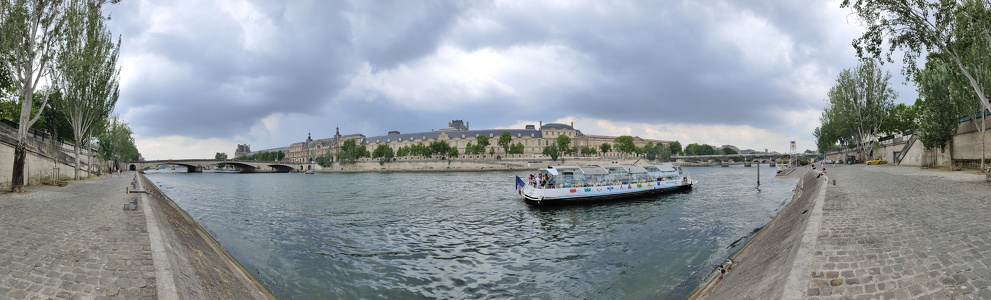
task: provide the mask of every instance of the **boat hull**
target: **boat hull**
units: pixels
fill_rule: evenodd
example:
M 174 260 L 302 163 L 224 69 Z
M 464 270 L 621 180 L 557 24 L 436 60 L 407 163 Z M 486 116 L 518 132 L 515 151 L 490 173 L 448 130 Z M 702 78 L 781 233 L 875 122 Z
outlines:
M 549 205 L 614 201 L 667 193 L 692 190 L 693 183 L 683 183 L 664 185 L 662 181 L 653 183 L 639 183 L 618 185 L 602 187 L 585 187 L 550 189 L 541 189 L 530 187 L 523 189 L 522 194 L 527 203 L 541 205 Z

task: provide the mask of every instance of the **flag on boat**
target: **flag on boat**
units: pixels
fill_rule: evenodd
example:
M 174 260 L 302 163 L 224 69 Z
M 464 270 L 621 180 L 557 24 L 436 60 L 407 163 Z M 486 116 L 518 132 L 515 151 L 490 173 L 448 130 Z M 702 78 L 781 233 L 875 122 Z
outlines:
M 526 185 L 524 181 L 518 176 L 516 176 L 516 183 L 515 187 L 520 195 L 522 195 L 522 190 L 525 186 Z

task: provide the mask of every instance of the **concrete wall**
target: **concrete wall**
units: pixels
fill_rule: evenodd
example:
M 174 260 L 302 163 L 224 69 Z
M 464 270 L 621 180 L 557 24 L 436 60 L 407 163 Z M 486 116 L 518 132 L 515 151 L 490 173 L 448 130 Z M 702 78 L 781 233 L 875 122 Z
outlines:
M 25 185 L 36 185 L 51 182 L 57 165 L 60 180 L 72 179 L 74 174 L 74 156 L 72 147 L 57 143 L 57 149 L 51 149 L 51 140 L 39 137 L 31 136 L 28 141 L 27 154 L 25 161 Z M 4 124 L 0 124 L 0 190 L 9 190 L 11 185 L 13 169 L 15 137 L 16 131 Z M 81 165 L 85 168 L 88 164 L 87 152 L 83 151 L 80 157 Z M 81 170 L 81 177 L 88 177 L 85 170 Z M 52 156 L 58 157 L 58 163 L 53 161 Z

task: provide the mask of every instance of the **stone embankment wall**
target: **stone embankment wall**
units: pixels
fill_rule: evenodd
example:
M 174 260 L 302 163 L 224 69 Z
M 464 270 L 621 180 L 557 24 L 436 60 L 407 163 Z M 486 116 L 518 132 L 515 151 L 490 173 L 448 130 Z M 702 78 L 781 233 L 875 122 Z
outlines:
M 343 165 L 336 163 L 328 168 L 313 164 L 315 171 L 320 172 L 396 172 L 419 171 L 480 171 L 503 170 L 530 170 L 551 165 L 596 165 L 619 164 L 633 164 L 637 158 L 630 159 L 616 158 L 609 159 L 589 158 L 570 158 L 556 161 L 537 159 L 468 160 L 429 160 L 425 159 L 419 160 L 398 160 L 380 164 L 378 160 L 368 159 L 363 159 L 353 164 Z M 644 159 L 638 163 L 650 163 Z
M 981 119 L 972 120 L 958 123 L 958 130 L 951 143 L 942 149 L 926 149 L 916 134 L 914 139 L 910 136 L 900 137 L 893 140 L 882 142 L 874 152 L 876 158 L 881 158 L 887 163 L 908 166 L 933 167 L 968 168 L 977 169 L 980 165 L 983 152 L 986 160 L 991 163 L 991 142 L 987 142 L 991 137 L 991 131 L 982 136 L 980 129 L 981 125 Z M 826 159 L 843 160 L 849 155 L 857 156 L 856 151 L 834 151 L 826 154 Z M 894 161 L 894 152 L 899 152 L 899 156 L 903 156 L 899 162 Z M 986 129 L 991 129 L 991 120 L 984 124 Z
M 805 271 L 795 263 L 803 261 L 800 257 L 808 252 L 809 248 L 802 245 L 807 243 L 806 228 L 811 224 L 810 220 L 815 213 L 814 209 L 825 181 L 821 178 L 816 178 L 817 172 L 796 172 L 788 176 L 800 176 L 793 198 L 756 236 L 732 256 L 736 263 L 733 269 L 722 279 L 715 273 L 692 295 L 691 299 L 791 299 L 787 286 L 790 278 L 801 278 Z
M 51 140 L 39 135 L 30 135 L 28 139 L 27 154 L 25 161 L 25 185 L 36 185 L 51 182 L 57 166 L 60 180 L 72 179 L 74 175 L 74 155 L 72 146 L 56 142 L 54 148 Z M 6 124 L 0 124 L 0 190 L 9 190 L 12 178 L 14 155 L 16 143 L 16 129 Z M 84 169 L 88 164 L 88 151 L 83 151 L 80 156 L 81 165 Z M 81 177 L 89 177 L 85 171 L 81 170 Z M 53 161 L 53 157 L 57 157 L 57 161 Z

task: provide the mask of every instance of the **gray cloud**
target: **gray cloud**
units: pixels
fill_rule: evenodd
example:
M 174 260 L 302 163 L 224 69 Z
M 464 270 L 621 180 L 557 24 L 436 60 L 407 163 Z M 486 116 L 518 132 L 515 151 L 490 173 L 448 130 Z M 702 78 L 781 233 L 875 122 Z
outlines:
M 179 135 L 202 139 L 242 136 L 265 117 L 279 114 L 304 116 L 320 122 L 312 127 L 341 125 L 342 131 L 378 135 L 390 130 L 417 131 L 443 127 L 449 119 L 465 119 L 478 128 L 495 126 L 519 120 L 551 120 L 568 116 L 603 119 L 618 122 L 747 125 L 777 131 L 787 126 L 780 112 L 819 109 L 825 94 L 810 97 L 801 85 L 830 85 L 836 72 L 855 63 L 848 39 L 837 40 L 836 24 L 846 24 L 816 7 L 822 3 L 783 3 L 779 1 L 713 2 L 702 5 L 692 2 L 599 2 L 570 4 L 436 1 L 311 1 L 279 2 L 249 1 L 250 9 L 227 3 L 127 1 L 107 7 L 113 16 L 112 29 L 123 36 L 123 57 L 132 61 L 118 109 L 144 137 Z M 565 63 L 537 59 L 523 63 L 535 73 L 506 75 L 500 83 L 475 91 L 472 87 L 418 91 L 382 91 L 374 86 L 418 87 L 463 79 L 431 77 L 429 62 L 444 61 L 441 49 L 456 49 L 463 52 L 490 51 L 508 56 L 519 48 L 562 48 Z M 300 140 L 302 128 L 283 128 L 286 142 Z M 415 107 L 406 105 L 424 99 L 446 99 L 440 103 Z M 371 86 L 354 86 L 353 79 L 373 77 Z M 374 77 L 391 72 L 406 72 L 413 75 L 394 77 Z M 786 54 L 763 64 L 761 55 Z M 576 76 L 572 81 L 540 76 Z M 375 82 L 399 78 L 405 82 Z M 753 20 L 757 23 L 726 23 Z

